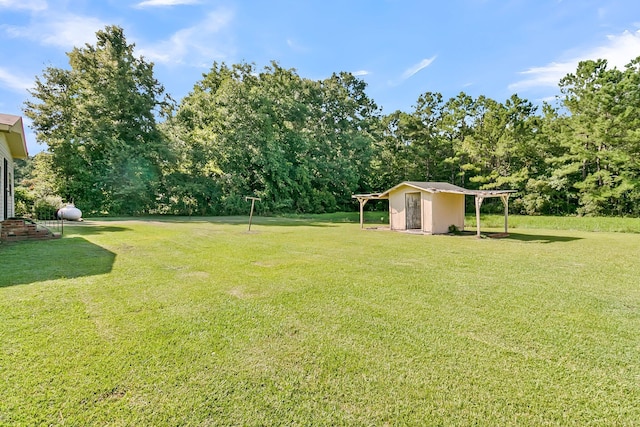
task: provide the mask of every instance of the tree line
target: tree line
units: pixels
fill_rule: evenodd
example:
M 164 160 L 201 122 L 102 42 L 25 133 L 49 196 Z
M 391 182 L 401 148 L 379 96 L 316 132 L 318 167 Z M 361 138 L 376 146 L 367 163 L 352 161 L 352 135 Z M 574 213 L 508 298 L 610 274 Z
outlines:
M 446 101 L 440 93 L 428 92 L 419 96 L 411 112 L 398 111 L 385 115 L 366 92 L 366 83 L 349 73 L 336 73 L 323 80 L 308 80 L 274 62 L 259 70 L 254 64 L 215 64 L 180 102 L 173 101 L 153 75 L 153 64 L 135 56 L 134 45 L 127 43 L 122 27 L 110 26 L 97 33 L 97 42 L 68 52 L 70 69 L 49 67 L 39 76 L 23 111 L 32 120 L 37 139 L 49 147 L 19 168 L 21 190 L 15 193 L 26 212 L 41 199 L 73 201 L 88 215 L 135 215 L 155 213 L 182 215 L 218 215 L 247 213 L 246 195 L 261 197 L 261 212 L 328 212 L 353 209 L 352 193 L 382 191 L 404 180 L 448 182 L 472 189 L 517 189 L 511 207 L 514 212 L 527 214 L 640 215 L 640 57 L 631 61 L 623 70 L 608 67 L 606 60 L 585 61 L 559 82 L 560 94 L 556 107 L 546 103 L 541 108 L 514 94 L 503 103 L 483 96 L 475 98 L 463 93 Z

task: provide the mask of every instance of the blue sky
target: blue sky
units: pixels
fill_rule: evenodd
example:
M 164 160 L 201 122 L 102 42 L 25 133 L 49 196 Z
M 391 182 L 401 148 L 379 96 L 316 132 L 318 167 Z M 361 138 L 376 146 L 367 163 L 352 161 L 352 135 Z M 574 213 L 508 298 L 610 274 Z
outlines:
M 47 66 L 68 68 L 66 52 L 85 43 L 95 44 L 95 32 L 107 25 L 121 25 L 129 43 L 136 43 L 136 53 L 155 63 L 155 75 L 178 102 L 210 68 L 214 61 L 227 63 L 250 62 L 261 68 L 272 60 L 306 78 L 323 79 L 338 71 L 352 72 L 367 82 L 367 93 L 387 114 L 395 110 L 411 111 L 419 95 L 427 91 L 440 92 L 447 99 L 463 91 L 475 97 L 484 95 L 502 102 L 514 93 L 538 104 L 558 94 L 557 84 L 561 77 L 575 70 L 579 60 L 607 58 L 611 66 L 622 67 L 640 54 L 640 0 L 456 0 L 438 1 L 414 0 L 4 0 L 0 1 L 0 112 L 21 115 L 23 102 L 29 98 L 28 89 Z M 25 121 L 30 155 L 43 150 Z

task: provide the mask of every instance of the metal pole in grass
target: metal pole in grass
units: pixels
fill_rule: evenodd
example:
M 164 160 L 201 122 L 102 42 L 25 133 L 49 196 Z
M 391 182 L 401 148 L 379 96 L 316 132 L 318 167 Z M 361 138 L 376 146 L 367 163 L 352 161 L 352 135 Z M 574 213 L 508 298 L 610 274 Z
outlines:
M 249 222 L 248 231 L 250 231 L 252 222 L 252 218 L 253 214 L 255 201 L 261 201 L 261 199 L 256 197 L 245 196 L 245 201 L 251 200 L 251 206 Z

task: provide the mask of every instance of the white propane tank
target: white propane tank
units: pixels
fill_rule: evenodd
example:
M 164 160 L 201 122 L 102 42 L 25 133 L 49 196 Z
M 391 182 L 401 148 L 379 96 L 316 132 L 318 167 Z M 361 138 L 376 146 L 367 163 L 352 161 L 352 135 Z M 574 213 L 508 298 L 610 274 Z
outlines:
M 81 220 L 82 214 L 81 210 L 75 207 L 74 204 L 67 204 L 66 206 L 58 210 L 57 215 L 59 219 L 63 219 L 71 221 L 77 221 Z

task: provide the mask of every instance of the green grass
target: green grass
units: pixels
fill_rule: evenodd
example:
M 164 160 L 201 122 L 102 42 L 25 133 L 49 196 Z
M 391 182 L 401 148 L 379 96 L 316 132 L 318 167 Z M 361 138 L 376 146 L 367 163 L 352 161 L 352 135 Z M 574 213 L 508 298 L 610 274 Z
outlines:
M 532 216 L 510 215 L 508 221 L 510 229 L 516 228 L 533 229 L 568 230 L 602 232 L 640 233 L 640 218 L 624 217 L 588 217 L 566 216 Z M 491 227 L 500 228 L 504 226 L 504 217 L 501 215 L 481 215 L 481 227 Z M 467 226 L 475 229 L 475 216 L 467 216 L 465 221 Z
M 640 238 L 637 234 L 581 231 L 594 226 L 570 224 L 575 230 L 557 229 L 553 218 L 513 218 L 510 239 L 479 239 L 469 236 L 424 236 L 384 231 L 361 231 L 357 223 L 341 221 L 338 217 L 255 218 L 251 233 L 247 233 L 247 217 L 91 221 L 66 227 L 63 240 L 0 246 L 0 425 L 311 425 L 577 425 L 637 425 L 640 418 Z M 486 216 L 483 228 L 498 231 L 502 223 Z

